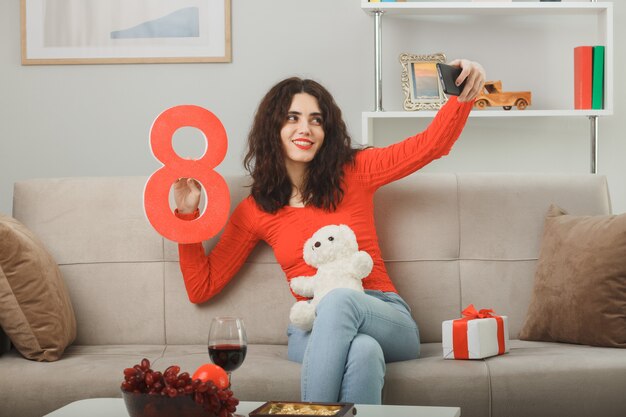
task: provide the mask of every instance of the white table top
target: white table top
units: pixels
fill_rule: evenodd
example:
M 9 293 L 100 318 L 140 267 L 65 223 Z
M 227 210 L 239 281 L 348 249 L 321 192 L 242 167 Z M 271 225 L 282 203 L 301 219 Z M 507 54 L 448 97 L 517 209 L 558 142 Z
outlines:
M 119 398 L 94 398 L 73 402 L 45 416 L 46 417 L 128 417 L 128 415 L 123 399 Z M 357 417 L 460 417 L 460 408 L 454 407 L 399 406 L 388 405 L 356 405 Z M 242 401 L 237 407 L 236 414 L 246 416 L 252 411 L 262 405 L 264 402 L 254 402 Z

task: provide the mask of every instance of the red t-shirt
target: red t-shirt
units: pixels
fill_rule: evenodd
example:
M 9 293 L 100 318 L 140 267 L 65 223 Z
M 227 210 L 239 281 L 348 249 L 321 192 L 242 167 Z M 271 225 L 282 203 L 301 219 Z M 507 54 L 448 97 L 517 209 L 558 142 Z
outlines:
M 362 281 L 364 288 L 385 291 L 397 292 L 386 270 L 382 257 L 375 228 L 373 199 L 374 193 L 379 187 L 413 173 L 433 160 L 448 154 L 452 146 L 461 133 L 474 102 L 459 103 L 456 97 L 452 97 L 439 111 L 426 131 L 384 148 L 370 148 L 357 152 L 354 165 L 346 165 L 343 188 L 345 196 L 335 211 L 330 212 L 312 206 L 300 207 L 285 206 L 273 214 L 262 211 L 250 195 L 235 208 L 226 225 L 220 240 L 210 253 L 206 256 L 202 244 L 179 244 L 179 256 L 181 268 L 190 302 L 201 303 L 216 295 L 235 275 L 259 240 L 264 240 L 273 248 L 276 259 L 284 271 L 288 281 L 297 276 L 313 276 L 317 270 L 305 263 L 303 257 L 303 245 L 319 228 L 332 224 L 346 224 L 356 233 L 359 249 L 367 252 L 372 258 L 374 263 L 372 273 Z M 294 294 L 298 300 L 303 298 Z

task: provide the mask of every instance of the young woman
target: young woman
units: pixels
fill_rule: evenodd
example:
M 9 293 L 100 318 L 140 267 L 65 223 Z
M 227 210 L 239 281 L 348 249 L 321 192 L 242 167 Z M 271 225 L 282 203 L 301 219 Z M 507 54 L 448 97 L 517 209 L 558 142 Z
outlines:
M 253 180 L 251 192 L 234 210 L 218 243 L 207 257 L 201 244 L 179 244 L 180 264 L 189 298 L 193 303 L 202 303 L 219 293 L 235 274 L 259 240 L 264 240 L 272 247 L 288 281 L 297 276 L 313 276 L 316 270 L 304 262 L 302 255 L 303 244 L 317 229 L 330 224 L 346 224 L 355 232 L 360 250 L 367 251 L 374 261 L 372 272 L 363 281 L 365 293 L 344 289 L 332 290 L 317 306 L 313 328 L 309 333 L 290 325 L 288 332 L 288 355 L 291 360 L 302 363 L 301 391 L 303 401 L 371 403 L 380 404 L 386 363 L 418 358 L 420 349 L 418 329 L 407 305 L 398 294 L 385 268 L 378 243 L 373 216 L 373 194 L 381 186 L 411 174 L 430 162 L 448 153 L 461 132 L 477 95 L 486 79 L 480 64 L 465 60 L 455 60 L 451 64 L 463 68 L 458 83 L 468 80 L 461 95 L 448 100 L 425 131 L 386 148 L 353 149 L 340 110 L 327 90 L 314 81 L 290 78 L 275 85 L 261 101 L 249 136 L 248 151 L 244 163 Z M 174 185 L 178 217 L 191 219 L 198 215 L 200 188 L 193 179 L 183 178 Z

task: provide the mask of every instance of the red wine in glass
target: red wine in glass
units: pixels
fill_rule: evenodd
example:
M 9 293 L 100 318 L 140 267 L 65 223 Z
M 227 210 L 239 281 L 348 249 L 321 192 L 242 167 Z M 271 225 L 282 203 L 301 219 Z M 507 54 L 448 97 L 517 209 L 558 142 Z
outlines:
M 243 362 L 245 358 L 247 350 L 247 338 L 243 321 L 240 317 L 215 317 L 212 321 L 208 339 L 208 352 L 212 362 L 221 367 L 227 372 L 230 380 L 231 376 L 231 372 L 239 368 Z
M 231 372 L 237 369 L 243 362 L 245 358 L 247 350 L 247 346 L 243 345 L 223 344 L 218 345 L 213 345 L 208 347 L 209 355 L 213 363 L 221 367 L 227 372 Z

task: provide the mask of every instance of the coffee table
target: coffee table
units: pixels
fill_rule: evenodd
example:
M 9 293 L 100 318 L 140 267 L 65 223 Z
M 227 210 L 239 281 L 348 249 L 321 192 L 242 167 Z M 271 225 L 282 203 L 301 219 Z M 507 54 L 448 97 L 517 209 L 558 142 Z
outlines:
M 128 417 L 125 405 L 122 398 L 93 398 L 73 402 L 43 417 Z M 460 408 L 456 407 L 405 406 L 385 405 L 356 405 L 357 417 L 460 417 Z M 242 401 L 237 408 L 237 414 L 247 416 L 252 411 L 262 405 L 264 402 L 256 402 Z

